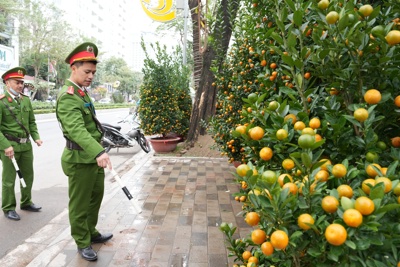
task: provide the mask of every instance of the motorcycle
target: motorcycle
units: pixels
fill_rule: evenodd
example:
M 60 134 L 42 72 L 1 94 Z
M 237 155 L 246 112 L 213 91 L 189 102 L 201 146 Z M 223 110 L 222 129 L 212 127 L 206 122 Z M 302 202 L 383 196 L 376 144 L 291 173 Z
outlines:
M 117 123 L 123 123 L 127 122 L 132 125 L 131 129 L 125 134 L 121 133 L 121 126 L 117 125 L 113 125 L 106 123 L 101 123 L 104 130 L 104 135 L 102 139 L 101 143 L 106 152 L 108 152 L 113 148 L 125 148 L 134 146 L 136 141 L 145 152 L 149 153 L 151 149 L 149 143 L 145 137 L 142 131 L 139 126 L 139 124 L 136 120 L 135 114 L 129 114 L 128 116 Z

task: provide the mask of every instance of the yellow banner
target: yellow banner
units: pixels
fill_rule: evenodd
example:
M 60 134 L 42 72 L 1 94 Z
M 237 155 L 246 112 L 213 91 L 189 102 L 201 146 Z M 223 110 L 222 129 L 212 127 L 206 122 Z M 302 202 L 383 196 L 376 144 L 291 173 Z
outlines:
M 148 16 L 152 19 L 156 21 L 162 22 L 166 22 L 175 19 L 176 14 L 176 10 L 173 4 L 173 0 L 141 0 L 141 4 L 143 9 Z M 153 3 L 158 1 L 158 2 L 155 6 Z

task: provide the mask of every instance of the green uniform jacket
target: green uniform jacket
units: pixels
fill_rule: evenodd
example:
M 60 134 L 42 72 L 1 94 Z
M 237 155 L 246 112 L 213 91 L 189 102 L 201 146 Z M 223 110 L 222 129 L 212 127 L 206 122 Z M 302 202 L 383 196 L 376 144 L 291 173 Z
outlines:
M 21 152 L 31 150 L 33 145 L 29 142 L 21 144 L 14 141 L 9 141 L 4 135 L 4 133 L 14 136 L 14 137 L 25 138 L 27 137 L 25 130 L 18 124 L 5 105 L 8 105 L 14 114 L 22 124 L 23 124 L 30 134 L 33 140 L 40 140 L 40 137 L 38 131 L 32 106 L 29 97 L 22 95 L 19 105 L 10 95 L 6 90 L 5 94 L 0 96 L 0 150 L 4 150 L 9 147 L 12 146 L 15 152 Z
M 84 150 L 69 149 L 65 148 L 63 152 L 61 160 L 70 163 L 96 163 L 96 156 L 105 149 L 100 144 L 102 136 L 93 118 L 94 107 L 89 97 L 71 81 L 67 80 L 60 92 L 57 99 L 56 112 L 57 118 L 61 125 L 64 136 L 70 140 L 78 144 Z

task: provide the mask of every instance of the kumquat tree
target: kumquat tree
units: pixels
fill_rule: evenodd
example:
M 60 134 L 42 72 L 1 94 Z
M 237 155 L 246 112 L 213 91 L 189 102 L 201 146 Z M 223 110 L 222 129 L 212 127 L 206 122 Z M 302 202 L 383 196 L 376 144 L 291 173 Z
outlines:
M 233 224 L 225 221 L 221 226 L 236 266 L 274 266 L 278 267 L 299 266 L 383 266 L 400 266 L 400 185 L 399 181 L 400 139 L 400 2 L 392 0 L 370 2 L 338 0 L 303 1 L 299 0 L 244 0 L 234 32 L 235 36 L 222 71 L 216 72 L 215 86 L 219 89 L 217 111 L 209 126 L 220 149 L 231 161 L 239 163 L 234 176 L 241 190 L 234 198 L 242 203 L 244 220 L 254 228 L 248 237 L 239 237 Z

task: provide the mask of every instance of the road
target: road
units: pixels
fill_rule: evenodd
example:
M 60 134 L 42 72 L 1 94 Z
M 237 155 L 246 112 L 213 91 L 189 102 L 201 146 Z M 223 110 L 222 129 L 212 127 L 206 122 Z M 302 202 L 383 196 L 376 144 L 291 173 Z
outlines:
M 16 210 L 21 217 L 21 221 L 12 221 L 7 219 L 2 215 L 0 218 L 0 258 L 19 245 L 27 238 L 47 224 L 51 220 L 65 209 L 68 203 L 68 197 L 67 178 L 62 171 L 60 159 L 66 141 L 63 137 L 54 113 L 52 114 L 46 114 L 36 115 L 37 124 L 43 143 L 42 147 L 38 147 L 33 142 L 35 179 L 32 193 L 34 203 L 43 207 L 41 212 L 35 213 L 20 210 L 18 205 L 20 196 L 19 183 L 16 183 L 17 201 L 17 208 Z M 113 148 L 109 153 L 114 169 L 116 169 L 142 149 L 138 144 L 131 148 L 123 148 L 118 151 Z M 128 108 L 123 109 L 98 110 L 97 115 L 100 121 L 113 124 L 117 124 L 117 122 L 128 114 Z M 129 129 L 129 125 L 125 124 L 121 124 L 122 128 L 122 132 L 126 133 Z M 3 169 L 0 163 L 0 174 Z

